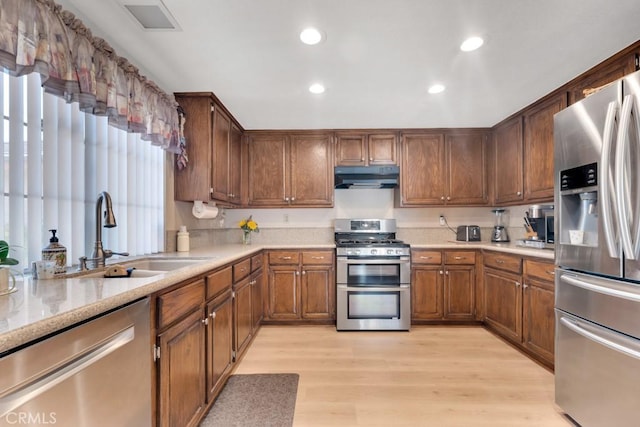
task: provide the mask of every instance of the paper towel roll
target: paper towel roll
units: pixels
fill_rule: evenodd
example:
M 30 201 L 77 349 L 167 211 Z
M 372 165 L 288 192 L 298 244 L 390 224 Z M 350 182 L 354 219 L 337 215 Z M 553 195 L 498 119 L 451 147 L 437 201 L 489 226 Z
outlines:
M 217 217 L 219 210 L 215 205 L 206 205 L 201 201 L 194 201 L 194 205 L 192 209 L 192 213 L 196 218 L 201 219 L 213 219 Z

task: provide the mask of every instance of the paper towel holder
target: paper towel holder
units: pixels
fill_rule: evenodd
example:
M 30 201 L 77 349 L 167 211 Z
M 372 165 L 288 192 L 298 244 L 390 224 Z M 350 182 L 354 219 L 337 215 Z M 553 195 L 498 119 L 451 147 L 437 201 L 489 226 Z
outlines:
M 204 201 L 196 200 L 194 203 L 192 210 L 192 214 L 197 218 L 213 219 L 217 217 L 219 212 L 218 208 L 216 206 L 214 202 L 210 204 Z

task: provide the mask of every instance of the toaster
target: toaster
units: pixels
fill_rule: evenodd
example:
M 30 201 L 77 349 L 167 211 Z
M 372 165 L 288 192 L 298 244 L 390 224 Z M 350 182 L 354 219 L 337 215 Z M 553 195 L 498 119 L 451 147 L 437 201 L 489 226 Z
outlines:
M 481 241 L 480 227 L 476 225 L 462 225 L 457 227 L 456 236 L 456 241 L 465 241 L 469 242 L 474 241 Z

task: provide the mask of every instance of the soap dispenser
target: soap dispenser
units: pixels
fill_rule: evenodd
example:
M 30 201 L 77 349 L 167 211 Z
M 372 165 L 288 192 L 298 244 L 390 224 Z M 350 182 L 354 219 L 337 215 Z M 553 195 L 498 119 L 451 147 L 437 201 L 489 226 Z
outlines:
M 58 239 L 56 235 L 57 230 L 51 229 L 52 236 L 49 241 L 49 245 L 42 249 L 42 260 L 49 261 L 55 261 L 55 274 L 62 274 L 66 273 L 66 248 L 60 244 Z

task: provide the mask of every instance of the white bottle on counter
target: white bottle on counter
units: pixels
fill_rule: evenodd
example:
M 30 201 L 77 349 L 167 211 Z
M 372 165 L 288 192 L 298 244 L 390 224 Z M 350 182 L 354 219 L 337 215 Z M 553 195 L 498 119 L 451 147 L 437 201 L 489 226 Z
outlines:
M 188 252 L 190 249 L 189 233 L 188 232 L 185 225 L 181 225 L 177 234 L 177 252 Z

